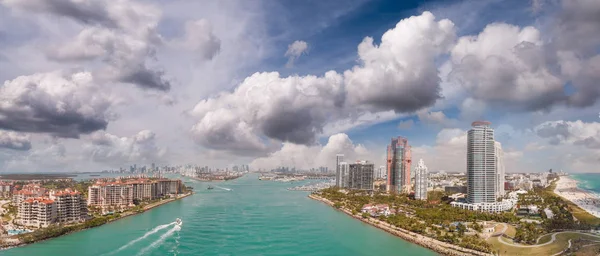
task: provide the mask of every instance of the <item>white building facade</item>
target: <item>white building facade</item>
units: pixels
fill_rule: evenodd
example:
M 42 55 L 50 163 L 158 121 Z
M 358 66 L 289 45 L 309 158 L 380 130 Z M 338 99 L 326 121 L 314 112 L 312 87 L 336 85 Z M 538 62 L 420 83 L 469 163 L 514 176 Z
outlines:
M 492 203 L 496 202 L 496 194 L 497 180 L 496 163 L 495 148 L 494 131 L 490 126 L 491 123 L 486 121 L 477 121 L 472 123 L 472 129 L 468 131 L 467 156 L 467 203 Z
M 423 159 L 420 159 L 415 170 L 415 199 L 420 200 L 427 200 L 428 175 L 428 170 L 425 164 L 424 163 Z
M 496 141 L 495 143 L 495 147 L 496 169 L 497 173 L 496 184 L 496 198 L 503 197 L 505 196 L 505 191 L 504 187 L 505 179 L 505 167 L 503 159 L 504 155 L 502 148 L 501 143 Z
M 344 163 L 344 155 L 342 154 L 337 154 L 336 157 L 336 186 L 339 187 L 343 187 L 342 183 L 343 177 L 340 167 L 340 165 L 343 161 Z

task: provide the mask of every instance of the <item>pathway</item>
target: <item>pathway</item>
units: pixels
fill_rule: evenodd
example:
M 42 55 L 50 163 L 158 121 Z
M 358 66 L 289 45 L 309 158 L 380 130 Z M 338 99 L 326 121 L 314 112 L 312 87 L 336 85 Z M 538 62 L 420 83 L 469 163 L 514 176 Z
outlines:
M 552 235 L 551 240 L 543 244 L 529 245 L 510 244 L 500 237 L 498 237 L 498 241 L 506 245 L 515 247 L 526 248 L 531 248 L 544 246 L 548 245 L 552 243 L 556 240 L 556 235 L 564 233 L 574 233 L 578 234 L 591 236 L 595 238 L 600 238 L 600 236 L 590 234 L 586 233 L 567 231 L 562 232 L 553 233 Z M 539 237 L 538 240 L 539 242 Z

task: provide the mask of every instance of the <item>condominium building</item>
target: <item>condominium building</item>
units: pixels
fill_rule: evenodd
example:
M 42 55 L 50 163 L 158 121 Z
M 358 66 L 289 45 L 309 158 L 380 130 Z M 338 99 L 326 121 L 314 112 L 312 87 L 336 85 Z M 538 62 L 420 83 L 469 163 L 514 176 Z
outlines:
M 494 130 L 490 127 L 491 123 L 486 121 L 477 121 L 472 123 L 472 129 L 468 131 L 467 152 L 467 203 L 491 203 L 496 202 L 496 196 L 497 176 L 496 167 L 496 153 L 494 135 Z
M 410 185 L 411 147 L 408 142 L 407 138 L 401 137 L 393 138 L 392 137 L 391 144 L 387 146 L 387 190 L 390 192 L 394 192 L 407 193 L 411 191 Z
M 133 199 L 144 200 L 152 200 L 158 197 L 157 195 L 158 189 L 158 184 L 157 182 L 145 181 L 133 181 L 127 183 L 132 185 L 133 193 Z
M 13 189 L 13 185 L 10 183 L 4 182 L 0 182 L 0 197 L 5 198 L 10 198 L 12 195 Z
M 505 184 L 505 168 L 503 159 L 504 155 L 502 148 L 501 143 L 496 141 L 495 143 L 495 147 L 496 169 L 497 173 L 496 184 L 496 198 L 504 197 L 505 195 L 504 182 Z
M 420 159 L 415 170 L 415 199 L 420 200 L 427 200 L 428 176 L 428 170 L 425 164 L 424 163 L 423 159 Z
M 170 195 L 174 195 L 181 194 L 182 192 L 182 185 L 181 180 L 174 180 L 162 179 L 157 181 L 158 185 L 157 186 L 158 191 L 157 194 L 158 197 L 164 197 Z
M 346 162 L 340 162 L 339 164 L 340 180 L 339 187 L 342 188 L 348 188 L 349 184 L 349 164 Z
M 340 170 L 340 162 L 341 164 L 344 160 L 344 155 L 342 154 L 337 154 L 336 157 L 336 186 L 338 187 L 342 187 L 342 178 L 343 178 L 342 174 Z
M 348 187 L 350 189 L 361 190 L 372 191 L 373 189 L 374 164 L 366 161 L 361 161 L 354 164 L 349 164 Z
M 54 201 L 48 198 L 28 198 L 24 200 L 18 205 L 18 209 L 17 218 L 16 222 L 22 225 L 27 226 L 31 226 L 40 228 L 49 226 L 51 224 L 56 222 L 57 216 L 57 209 L 56 205 Z
M 119 182 L 112 182 L 108 183 L 98 183 L 89 187 L 88 190 L 88 198 L 87 205 L 90 206 L 100 207 L 103 211 L 106 209 L 111 208 L 122 209 L 128 207 L 133 206 L 133 185 Z
M 66 223 L 81 222 L 87 220 L 87 208 L 85 200 L 80 192 L 69 189 L 53 191 L 50 192 L 50 199 L 54 201 L 57 211 L 57 217 L 56 221 L 62 223 Z
M 13 204 L 17 206 L 26 199 L 30 198 L 41 197 L 45 196 L 48 190 L 44 188 L 37 184 L 27 184 L 22 187 L 22 189 L 15 191 L 12 196 L 12 200 Z

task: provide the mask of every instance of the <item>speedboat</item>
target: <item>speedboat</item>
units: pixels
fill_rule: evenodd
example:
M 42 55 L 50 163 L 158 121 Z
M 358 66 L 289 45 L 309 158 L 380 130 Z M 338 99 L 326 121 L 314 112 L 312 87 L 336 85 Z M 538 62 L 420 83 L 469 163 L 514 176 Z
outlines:
M 215 189 L 211 186 L 208 186 L 207 190 L 208 188 L 208 190 Z
M 175 224 L 178 226 L 181 226 L 182 224 L 182 220 L 180 218 L 176 218 Z

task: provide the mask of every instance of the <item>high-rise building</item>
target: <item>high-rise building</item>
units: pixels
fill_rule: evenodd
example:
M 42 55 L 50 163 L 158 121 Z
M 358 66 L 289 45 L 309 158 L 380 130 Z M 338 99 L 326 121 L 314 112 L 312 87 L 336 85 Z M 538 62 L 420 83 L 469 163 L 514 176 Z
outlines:
M 344 188 L 348 188 L 349 184 L 349 164 L 346 162 L 341 162 L 339 163 L 340 173 L 340 183 L 339 187 Z
M 336 186 L 338 187 L 342 187 L 341 182 L 342 184 L 342 178 L 340 170 L 340 163 L 344 161 L 344 155 L 342 154 L 337 154 L 336 157 Z
M 497 195 L 496 196 L 497 198 L 502 197 L 505 195 L 504 183 L 505 183 L 505 168 L 503 158 L 504 156 L 502 148 L 501 143 L 496 141 L 495 144 L 496 169 L 497 173 L 496 191 Z
M 374 164 L 366 161 L 361 161 L 354 164 L 349 164 L 348 184 L 348 188 L 357 190 L 361 190 L 372 191 L 373 189 Z
M 71 189 L 57 190 L 50 191 L 49 198 L 54 201 L 57 209 L 57 222 L 66 223 L 81 222 L 87 220 L 87 210 L 86 201 L 81 193 L 77 191 Z
M 18 206 L 17 218 L 16 223 L 26 226 L 45 227 L 49 226 L 51 224 L 56 222 L 57 216 L 57 208 L 54 200 L 47 198 L 37 197 L 39 198 L 28 198 L 22 201 Z
M 477 121 L 472 123 L 472 129 L 468 131 L 467 156 L 467 203 L 491 203 L 496 202 L 496 191 L 497 181 L 494 130 L 490 127 L 491 123 L 486 121 Z
M 375 179 L 386 179 L 386 172 L 387 174 L 386 166 L 379 166 L 375 173 Z
M 122 209 L 133 205 L 133 185 L 119 182 L 111 182 L 109 183 L 98 183 L 88 187 L 88 196 L 87 205 L 90 206 L 100 207 L 104 213 L 110 208 Z
M 387 190 L 390 192 L 401 192 L 406 193 L 410 192 L 410 177 L 411 155 L 411 148 L 408 142 L 407 138 L 401 137 L 392 138 L 391 143 L 387 148 Z
M 420 200 L 427 200 L 428 176 L 428 170 L 425 164 L 424 163 L 423 159 L 420 159 L 415 169 L 415 199 Z

